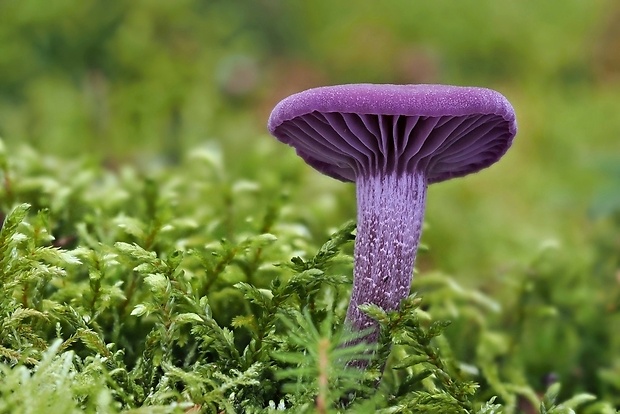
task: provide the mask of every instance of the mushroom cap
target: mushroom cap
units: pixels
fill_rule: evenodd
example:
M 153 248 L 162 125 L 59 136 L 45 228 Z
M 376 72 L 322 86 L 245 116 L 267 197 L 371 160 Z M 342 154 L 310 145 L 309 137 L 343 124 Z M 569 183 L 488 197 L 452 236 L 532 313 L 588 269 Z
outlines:
M 355 181 L 360 174 L 373 174 L 395 172 L 410 172 L 419 168 L 425 171 L 428 183 L 438 182 L 476 172 L 496 162 L 509 149 L 517 129 L 513 108 L 504 96 L 497 92 L 486 88 L 434 85 L 347 84 L 314 88 L 289 96 L 277 104 L 269 117 L 268 129 L 280 141 L 294 147 L 301 158 L 323 174 L 345 181 Z

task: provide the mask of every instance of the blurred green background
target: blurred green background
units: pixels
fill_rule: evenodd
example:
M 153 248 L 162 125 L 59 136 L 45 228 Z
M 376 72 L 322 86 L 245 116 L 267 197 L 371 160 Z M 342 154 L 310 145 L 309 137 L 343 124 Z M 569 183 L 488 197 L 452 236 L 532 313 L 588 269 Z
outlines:
M 513 148 L 499 164 L 478 175 L 433 186 L 430 191 L 425 239 L 433 250 L 418 261 L 421 268 L 437 266 L 444 270 L 481 279 L 505 270 L 531 252 L 531 246 L 550 241 L 587 247 L 592 214 L 603 216 L 618 208 L 620 148 L 620 7 L 615 0 L 568 0 L 560 2 L 480 0 L 417 2 L 407 0 L 340 2 L 325 1 L 228 0 L 134 1 L 5 1 L 0 2 L 0 135 L 9 143 L 27 143 L 45 152 L 67 156 L 87 154 L 113 168 L 126 161 L 138 164 L 176 163 L 191 149 L 208 143 L 222 148 L 231 175 L 261 181 L 275 190 L 282 184 L 303 202 L 299 212 L 315 231 L 323 231 L 354 215 L 353 186 L 323 178 L 295 158 L 294 152 L 267 136 L 264 124 L 273 105 L 289 94 L 309 87 L 337 83 L 368 82 L 397 83 L 442 83 L 493 87 L 506 95 L 516 108 L 520 129 Z
M 271 108 L 284 96 L 310 87 L 338 83 L 440 83 L 489 87 L 501 91 L 515 106 L 520 130 L 512 148 L 500 163 L 476 175 L 430 187 L 423 242 L 431 248 L 419 256 L 417 266 L 421 273 L 437 270 L 453 276 L 463 284 L 481 288 L 500 301 L 511 301 L 510 280 L 515 274 L 526 275 L 542 255 L 554 254 L 553 267 L 534 274 L 549 274 L 549 296 L 538 299 L 553 301 L 553 286 L 563 286 L 563 294 L 581 283 L 599 287 L 598 295 L 578 293 L 565 302 L 568 308 L 579 308 L 583 301 L 597 303 L 617 320 L 620 295 L 620 3 L 616 0 L 566 0 L 559 2 L 532 0 L 403 0 L 339 2 L 325 0 L 253 1 L 212 0 L 56 1 L 50 2 L 0 0 L 0 135 L 11 148 L 25 143 L 48 155 L 90 157 L 112 169 L 129 162 L 146 170 L 181 163 L 193 149 L 206 146 L 221 148 L 229 177 L 259 182 L 268 197 L 287 193 L 296 219 L 308 226 L 319 244 L 334 227 L 355 216 L 354 186 L 325 178 L 304 164 L 294 153 L 267 134 L 265 124 Z M 603 348 L 618 347 L 605 337 L 591 339 Z M 582 325 L 595 323 L 597 315 L 593 310 Z M 542 353 L 532 363 L 543 363 L 546 354 Z M 620 359 L 615 368 L 620 387 Z M 554 367 L 538 367 L 542 374 Z M 573 334 L 579 339 L 579 324 Z

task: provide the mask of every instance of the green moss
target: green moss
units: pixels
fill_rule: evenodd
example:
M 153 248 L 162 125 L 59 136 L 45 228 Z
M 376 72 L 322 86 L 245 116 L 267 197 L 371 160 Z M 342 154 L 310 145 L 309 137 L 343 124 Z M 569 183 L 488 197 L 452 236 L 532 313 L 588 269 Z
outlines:
M 84 160 L 44 157 L 28 149 L 3 148 L 0 209 L 5 216 L 0 236 L 0 412 L 187 412 L 356 412 L 400 413 L 413 412 L 513 413 L 527 405 L 540 407 L 540 413 L 564 413 L 579 405 L 584 413 L 613 412 L 616 375 L 610 365 L 615 355 L 604 345 L 618 340 L 616 331 L 607 326 L 617 317 L 603 306 L 587 302 L 587 297 L 604 291 L 603 283 L 585 280 L 586 264 L 545 252 L 494 288 L 495 299 L 460 285 L 446 274 L 425 272 L 417 277 L 415 287 L 423 296 L 406 299 L 398 312 L 386 313 L 373 306 L 365 310 L 382 324 L 381 339 L 372 355 L 363 344 L 344 347 L 354 339 L 341 328 L 350 292 L 351 255 L 355 224 L 347 222 L 321 246 L 286 211 L 293 206 L 287 198 L 267 196 L 261 184 L 229 179 L 215 153 L 195 151 L 179 165 L 141 173 L 128 165 L 111 171 Z M 567 387 L 561 397 L 569 402 L 555 403 L 559 385 L 554 385 L 540 402 L 536 394 L 546 388 L 536 377 L 555 372 Z M 369 369 L 363 372 L 348 366 L 349 360 L 372 357 Z

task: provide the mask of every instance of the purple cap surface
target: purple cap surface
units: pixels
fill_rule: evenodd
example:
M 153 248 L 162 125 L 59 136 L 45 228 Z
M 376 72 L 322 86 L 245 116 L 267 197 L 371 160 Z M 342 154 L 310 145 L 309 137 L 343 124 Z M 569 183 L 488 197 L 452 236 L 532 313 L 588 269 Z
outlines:
M 490 89 L 441 85 L 408 85 L 350 84 L 310 89 L 287 97 L 274 108 L 268 122 L 269 131 L 279 140 L 294 147 L 300 157 L 320 172 L 343 181 L 355 181 L 358 175 L 423 170 L 429 183 L 437 182 L 475 172 L 496 162 L 510 147 L 517 128 L 513 108 L 503 95 Z

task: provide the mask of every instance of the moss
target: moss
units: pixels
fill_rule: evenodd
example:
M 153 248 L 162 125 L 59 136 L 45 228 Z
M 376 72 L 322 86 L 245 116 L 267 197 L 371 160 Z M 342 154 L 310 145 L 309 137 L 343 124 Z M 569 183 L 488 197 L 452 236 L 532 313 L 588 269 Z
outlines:
M 586 413 L 613 412 L 615 374 L 611 365 L 613 355 L 602 342 L 618 341 L 616 330 L 607 327 L 615 313 L 600 313 L 582 297 L 604 291 L 602 283 L 585 283 L 585 265 L 569 266 L 570 258 L 544 253 L 496 288 L 497 298 L 464 287 L 441 272 L 423 272 L 413 285 L 423 296 L 410 296 L 398 310 L 387 313 L 373 306 L 364 310 L 381 324 L 381 336 L 372 354 L 365 345 L 342 346 L 356 341 L 342 327 L 350 293 L 351 249 L 355 226 L 347 222 L 321 246 L 288 211 L 293 200 L 266 196 L 259 181 L 251 186 L 227 177 L 212 156 L 188 156 L 183 163 L 146 172 L 127 165 L 110 171 L 84 159 L 47 158 L 28 149 L 3 148 L 0 207 L 5 217 L 0 234 L 0 412 L 249 412 L 417 412 L 510 413 L 536 406 L 544 413 L 564 413 L 573 405 Z M 554 384 L 543 399 L 538 397 L 548 386 L 537 381 L 544 358 L 544 372 L 557 373 L 568 388 L 562 394 Z M 350 361 L 371 358 L 366 372 L 349 366 Z M 585 351 L 599 355 L 587 364 L 580 359 Z M 496 303 L 509 290 L 514 300 Z M 592 332 L 592 341 L 579 341 L 578 335 L 586 338 Z M 599 375 L 606 380 L 591 384 Z

